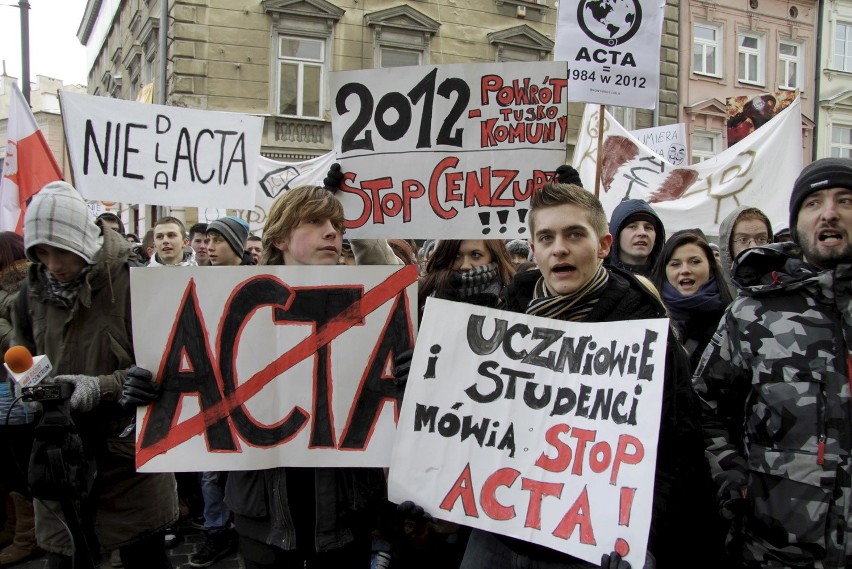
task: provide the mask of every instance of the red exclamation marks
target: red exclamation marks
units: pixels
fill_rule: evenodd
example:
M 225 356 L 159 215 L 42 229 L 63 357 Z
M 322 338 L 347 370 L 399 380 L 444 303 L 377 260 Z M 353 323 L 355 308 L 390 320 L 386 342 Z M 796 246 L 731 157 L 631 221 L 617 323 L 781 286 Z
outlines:
M 620 501 L 618 522 L 619 526 L 629 526 L 632 505 L 636 490 L 635 488 L 623 487 L 620 490 Z M 615 543 L 614 550 L 619 553 L 622 557 L 626 557 L 630 550 L 628 542 L 621 538 L 617 538 Z

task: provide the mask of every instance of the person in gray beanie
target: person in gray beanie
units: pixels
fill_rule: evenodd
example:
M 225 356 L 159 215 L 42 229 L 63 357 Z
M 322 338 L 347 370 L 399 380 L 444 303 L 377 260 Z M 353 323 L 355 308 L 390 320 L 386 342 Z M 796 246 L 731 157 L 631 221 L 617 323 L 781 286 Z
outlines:
M 850 385 L 852 367 L 852 159 L 825 158 L 806 166 L 794 184 L 790 200 L 790 229 L 794 242 L 769 244 L 744 250 L 734 262 L 731 273 L 741 295 L 730 305 L 700 362 L 692 382 L 702 401 L 702 421 L 707 456 L 718 491 L 718 504 L 723 515 L 732 521 L 728 544 L 736 544 L 730 566 L 842 568 L 852 566 L 852 461 L 852 433 Z M 795 256 L 800 247 L 802 258 Z
M 135 365 L 130 310 L 130 286 L 129 267 L 133 262 L 130 243 L 114 230 L 102 231 L 89 216 L 87 205 L 78 192 L 64 181 L 47 184 L 33 199 L 24 216 L 24 243 L 26 255 L 32 262 L 21 287 L 14 313 L 11 345 L 24 345 L 34 354 L 46 355 L 54 368 L 45 382 L 71 385 L 70 410 L 86 456 L 93 459 L 97 476 L 89 495 L 69 495 L 79 513 L 80 530 L 64 531 L 78 526 L 63 519 L 65 510 L 47 497 L 35 501 L 35 534 L 39 546 L 50 553 L 49 567 L 90 569 L 99 564 L 100 548 L 119 550 L 125 569 L 160 569 L 171 567 L 165 552 L 162 530 L 178 518 L 178 504 L 174 474 L 140 474 L 135 469 L 134 421 L 137 406 L 149 404 L 159 394 L 150 372 Z M 34 449 L 31 465 L 36 465 L 39 451 Z M 74 456 L 63 453 L 63 459 L 73 464 Z
M 243 261 L 245 246 L 249 233 L 249 224 L 236 216 L 225 216 L 209 223 L 207 229 L 207 241 L 208 255 L 212 265 L 217 266 L 240 265 Z

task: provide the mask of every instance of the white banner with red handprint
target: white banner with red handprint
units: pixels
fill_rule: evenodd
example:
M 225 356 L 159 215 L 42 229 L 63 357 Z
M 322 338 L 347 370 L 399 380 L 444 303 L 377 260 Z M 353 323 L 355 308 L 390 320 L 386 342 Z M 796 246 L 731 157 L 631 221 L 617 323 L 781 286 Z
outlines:
M 801 116 L 800 104 L 798 99 L 768 123 L 739 143 L 708 160 L 689 166 L 672 166 L 632 135 L 609 114 L 605 114 L 600 197 L 608 216 L 622 200 L 638 198 L 648 201 L 661 218 L 668 233 L 683 229 L 698 228 L 708 235 L 718 235 L 720 222 L 739 205 L 748 205 L 760 208 L 773 223 L 787 220 L 789 216 L 789 200 L 793 184 L 803 166 Z M 596 171 L 598 140 L 598 105 L 587 105 L 574 154 L 573 165 L 579 172 L 587 188 L 593 189 Z

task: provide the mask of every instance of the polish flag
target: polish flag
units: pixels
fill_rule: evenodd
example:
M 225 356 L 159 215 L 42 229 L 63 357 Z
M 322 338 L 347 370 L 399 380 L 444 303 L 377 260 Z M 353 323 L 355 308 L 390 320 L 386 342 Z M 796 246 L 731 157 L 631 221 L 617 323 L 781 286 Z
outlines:
M 0 186 L 0 231 L 14 231 L 19 234 L 23 234 L 23 221 L 28 201 L 47 183 L 63 179 L 62 173 L 27 103 L 17 85 L 13 84 L 9 105 L 8 136 Z

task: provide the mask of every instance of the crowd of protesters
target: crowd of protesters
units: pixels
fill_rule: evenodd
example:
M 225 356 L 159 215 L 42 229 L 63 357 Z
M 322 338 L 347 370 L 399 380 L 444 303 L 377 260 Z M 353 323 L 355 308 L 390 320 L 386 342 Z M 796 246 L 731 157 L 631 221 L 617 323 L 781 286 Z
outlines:
M 46 381 L 68 391 L 73 433 L 58 443 L 75 461 L 69 487 L 54 479 L 42 405 L 19 400 L 20 389 L 11 378 L 0 383 L 0 440 L 4 463 L 0 484 L 6 507 L 0 539 L 0 567 L 47 554 L 50 569 L 94 569 L 110 551 L 112 565 L 143 569 L 171 568 L 166 549 L 179 543 L 182 525 L 193 523 L 207 532 L 204 546 L 189 559 L 192 567 L 208 567 L 238 550 L 246 569 L 369 567 L 547 568 L 630 568 L 615 551 L 595 564 L 531 543 L 434 519 L 416 504 L 387 502 L 386 473 L 380 469 L 295 467 L 175 475 L 136 473 L 134 461 L 135 411 L 160 397 L 159 379 L 135 363 L 132 336 L 129 268 L 134 267 L 273 265 L 419 265 L 419 310 L 433 297 L 566 321 L 607 322 L 670 318 L 647 567 L 841 568 L 852 565 L 852 343 L 852 161 L 832 158 L 815 161 L 794 182 L 788 220 L 771 220 L 753 205 L 741 205 L 722 221 L 718 238 L 691 228 L 668 234 L 653 205 L 637 199 L 623 201 L 608 219 L 599 200 L 583 188 L 577 171 L 565 166 L 530 199 L 529 240 L 343 240 L 343 209 L 334 195 L 341 173 L 332 169 L 324 185 L 293 188 L 276 199 L 261 233 L 253 236 L 246 221 L 232 215 L 186 228 L 177 217 L 161 217 L 143 239 L 127 234 L 120 218 L 111 212 L 92 219 L 80 194 L 66 182 L 48 183 L 25 211 L 24 234 L 0 233 L 0 353 L 18 345 L 48 356 L 54 368 Z M 403 391 L 414 348 L 395 356 L 395 379 Z M 70 500 L 62 491 L 73 487 L 78 496 Z

